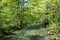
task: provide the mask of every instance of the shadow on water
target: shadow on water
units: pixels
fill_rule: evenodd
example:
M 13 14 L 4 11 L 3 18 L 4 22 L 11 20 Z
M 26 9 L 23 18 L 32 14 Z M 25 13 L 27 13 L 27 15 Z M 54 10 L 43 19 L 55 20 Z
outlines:
M 31 39 L 29 40 L 44 40 L 44 37 L 42 36 L 35 35 L 33 36 L 28 37 Z
M 26 30 L 39 30 L 41 28 L 45 28 L 47 27 L 43 24 L 38 24 L 40 25 L 30 25 L 24 28 Z

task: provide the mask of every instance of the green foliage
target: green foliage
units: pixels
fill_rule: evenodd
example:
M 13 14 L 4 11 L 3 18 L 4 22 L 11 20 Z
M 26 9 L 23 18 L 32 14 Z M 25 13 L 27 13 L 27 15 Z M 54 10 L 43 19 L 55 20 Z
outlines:
M 2 0 L 0 3 L 0 29 L 1 29 L 0 33 L 3 34 L 7 33 L 8 35 L 8 33 L 14 31 L 12 30 L 16 30 L 13 28 L 18 28 L 19 24 L 20 26 L 19 21 L 18 16 L 17 16 L 19 8 L 18 10 L 18 2 L 14 0 L 13 1 L 11 0 Z
M 55 28 L 59 31 L 60 31 L 58 28 L 60 28 L 59 25 L 60 27 L 60 10 L 59 12 L 60 8 L 60 2 L 59 4 L 60 1 L 58 0 L 29 0 L 31 1 L 28 0 L 28 5 L 26 4 L 28 6 L 25 6 L 25 2 L 23 5 L 22 0 L 1 0 L 0 3 L 0 30 L 1 28 L 0 34 L 4 34 L 7 33 L 12 32 L 17 29 L 21 27 L 22 25 L 23 27 L 29 24 L 39 24 L 37 23 L 41 24 L 46 25 L 47 29 L 49 30 Z M 20 5 L 22 5 L 21 7 L 20 9 Z M 57 31 L 55 30 L 54 30 L 52 31 Z

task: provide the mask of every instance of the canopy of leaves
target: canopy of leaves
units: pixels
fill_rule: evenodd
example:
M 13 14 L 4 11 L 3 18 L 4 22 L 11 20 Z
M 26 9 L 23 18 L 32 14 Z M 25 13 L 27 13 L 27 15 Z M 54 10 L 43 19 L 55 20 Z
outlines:
M 49 31 L 50 29 L 53 30 L 51 29 L 56 28 L 56 30 L 60 31 L 59 27 L 60 29 L 60 0 L 1 0 L 0 3 L 0 28 L 1 32 L 0 30 L 0 36 L 2 33 L 2 35 L 6 33 L 7 34 L 14 31 L 14 30 L 18 30 L 16 29 L 26 26 L 30 24 L 44 24 L 42 25 L 46 26 L 46 27 Z

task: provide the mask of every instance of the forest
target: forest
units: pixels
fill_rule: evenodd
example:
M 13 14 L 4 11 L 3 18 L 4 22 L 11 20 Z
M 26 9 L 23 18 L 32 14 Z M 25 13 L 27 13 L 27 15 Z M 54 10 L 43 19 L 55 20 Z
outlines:
M 60 0 L 0 0 L 0 40 L 60 40 Z

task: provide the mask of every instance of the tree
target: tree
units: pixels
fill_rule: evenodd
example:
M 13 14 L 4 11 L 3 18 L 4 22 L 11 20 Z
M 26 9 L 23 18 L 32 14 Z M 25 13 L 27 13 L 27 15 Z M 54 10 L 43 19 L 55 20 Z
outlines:
M 0 3 L 0 20 L 1 18 L 0 23 L 0 29 L 1 29 L 0 33 L 4 35 L 5 34 L 9 34 L 9 33 L 14 31 L 12 30 L 17 30 L 15 29 L 20 28 L 19 25 L 20 25 L 19 22 L 20 21 L 18 17 L 19 11 L 20 13 L 18 3 L 19 0 L 18 1 L 16 0 L 2 0 Z

